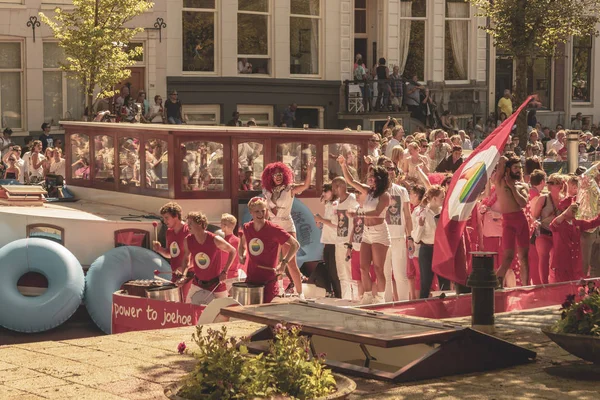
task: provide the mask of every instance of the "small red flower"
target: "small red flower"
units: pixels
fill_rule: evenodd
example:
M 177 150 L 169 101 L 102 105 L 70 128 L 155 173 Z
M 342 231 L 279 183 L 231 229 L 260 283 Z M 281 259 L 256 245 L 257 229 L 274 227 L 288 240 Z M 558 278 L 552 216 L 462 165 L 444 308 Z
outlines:
M 177 347 L 179 354 L 183 354 L 185 351 L 187 347 L 185 343 L 186 342 L 181 342 Z

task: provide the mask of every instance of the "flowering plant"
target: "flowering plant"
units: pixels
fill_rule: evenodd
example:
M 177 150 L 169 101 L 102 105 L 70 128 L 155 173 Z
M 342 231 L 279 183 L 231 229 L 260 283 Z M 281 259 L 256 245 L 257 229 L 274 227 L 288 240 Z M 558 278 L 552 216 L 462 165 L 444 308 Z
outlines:
M 554 327 L 554 331 L 558 333 L 565 333 L 587 335 L 600 337 L 600 288 L 596 286 L 594 282 L 588 282 L 582 281 L 582 285 L 579 289 L 577 295 L 568 295 L 561 307 L 562 314 L 561 319 Z
M 274 340 L 270 342 L 269 353 L 250 357 L 247 346 L 248 339 L 227 338 L 227 331 L 224 326 L 220 331 L 208 329 L 205 336 L 201 325 L 192 337 L 199 349 L 194 355 L 198 362 L 193 370 L 184 378 L 182 387 L 179 391 L 178 395 L 187 399 L 244 399 L 267 398 L 277 395 L 283 395 L 300 399 L 309 399 L 329 394 L 335 391 L 336 383 L 331 371 L 324 368 L 323 356 L 311 357 L 309 341 L 300 334 L 301 329 L 296 326 L 287 327 L 278 323 L 273 332 Z M 181 342 L 177 348 L 180 353 L 189 352 Z

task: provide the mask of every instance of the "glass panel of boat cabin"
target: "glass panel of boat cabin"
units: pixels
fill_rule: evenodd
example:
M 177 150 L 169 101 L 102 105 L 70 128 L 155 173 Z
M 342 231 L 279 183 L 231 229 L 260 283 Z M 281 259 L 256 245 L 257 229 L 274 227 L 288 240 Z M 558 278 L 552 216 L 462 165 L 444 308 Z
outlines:
M 299 184 L 303 183 L 306 178 L 307 166 L 311 157 L 316 157 L 316 146 L 312 144 L 297 142 L 289 142 L 287 143 L 281 143 L 277 145 L 277 160 L 282 162 L 292 169 L 294 177 L 294 183 Z M 311 183 L 310 189 L 314 189 L 316 184 L 316 163 L 313 167 Z
M 71 173 L 71 178 L 74 180 L 90 180 L 90 151 L 89 136 L 84 134 L 73 134 L 71 137 L 71 152 L 72 156 Z
M 358 170 L 358 164 L 360 150 L 357 145 L 345 143 L 331 143 L 323 146 L 323 183 L 331 183 L 331 180 L 338 176 L 344 176 L 340 165 L 338 161 L 338 156 L 344 156 L 350 173 L 356 178 L 359 179 Z
M 145 141 L 146 169 L 145 187 L 155 189 L 167 191 L 169 189 L 168 182 L 168 144 L 165 140 L 150 138 Z
M 222 143 L 207 141 L 198 141 L 191 141 L 183 142 L 181 150 L 185 155 L 183 158 L 181 167 L 182 175 L 182 191 L 187 192 L 202 191 L 209 192 L 224 191 L 224 170 L 223 147 Z
M 118 139 L 119 161 L 119 175 L 120 185 L 123 187 L 140 187 L 140 169 L 139 150 L 140 142 L 137 137 L 121 137 Z
M 241 191 L 261 191 L 261 175 L 264 168 L 264 147 L 262 143 L 252 142 L 244 142 L 238 144 L 238 170 L 240 177 L 239 179 Z
M 100 182 L 114 182 L 115 152 L 114 139 L 112 136 L 104 135 L 94 136 L 94 153 L 95 157 L 94 168 L 94 180 Z

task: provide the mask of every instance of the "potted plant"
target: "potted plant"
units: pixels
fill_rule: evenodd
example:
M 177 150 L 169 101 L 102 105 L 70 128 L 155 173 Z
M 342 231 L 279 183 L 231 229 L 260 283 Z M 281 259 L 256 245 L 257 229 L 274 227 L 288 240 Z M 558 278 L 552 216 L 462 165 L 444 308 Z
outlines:
M 568 295 L 561 307 L 562 313 L 561 318 L 554 326 L 542 330 L 548 337 L 561 347 L 570 353 L 585 360 L 600 364 L 600 288 L 592 281 L 588 282 L 582 281 L 582 285 L 579 289 L 577 295 Z
M 193 339 L 198 348 L 193 354 L 197 361 L 195 368 L 179 382 L 168 387 L 164 393 L 172 400 L 225 399 L 339 399 L 344 398 L 356 388 L 355 383 L 349 379 L 340 375 L 335 375 L 328 369 L 324 367 L 324 355 L 311 356 L 309 340 L 300 334 L 301 327 L 277 324 L 273 330 L 274 339 L 270 343 L 268 352 L 256 356 L 250 355 L 247 346 L 247 339 L 228 338 L 226 326 L 219 330 L 208 329 L 204 335 L 202 326 L 197 327 Z M 177 350 L 181 353 L 189 352 L 184 343 L 180 343 Z

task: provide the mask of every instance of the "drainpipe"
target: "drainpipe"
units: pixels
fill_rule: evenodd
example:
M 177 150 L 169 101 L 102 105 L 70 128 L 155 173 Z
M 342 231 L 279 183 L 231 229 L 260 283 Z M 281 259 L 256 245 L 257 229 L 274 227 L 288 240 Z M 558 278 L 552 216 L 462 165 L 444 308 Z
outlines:
M 579 155 L 579 137 L 582 131 L 576 130 L 567 130 L 567 155 L 568 169 L 568 173 L 574 173 L 578 167 Z

